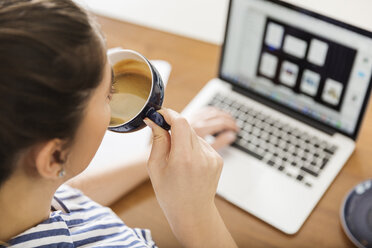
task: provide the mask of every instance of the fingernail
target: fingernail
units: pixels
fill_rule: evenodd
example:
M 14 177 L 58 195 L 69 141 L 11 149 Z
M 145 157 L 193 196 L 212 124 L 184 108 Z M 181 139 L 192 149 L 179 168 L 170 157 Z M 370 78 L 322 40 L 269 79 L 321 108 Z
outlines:
M 151 121 L 150 121 L 146 118 L 143 120 L 146 125 L 152 129 L 153 127 Z

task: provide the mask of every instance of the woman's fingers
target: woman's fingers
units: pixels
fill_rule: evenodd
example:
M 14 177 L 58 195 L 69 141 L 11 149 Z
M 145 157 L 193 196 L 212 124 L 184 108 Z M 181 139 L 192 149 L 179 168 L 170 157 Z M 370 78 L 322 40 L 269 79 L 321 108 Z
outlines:
M 208 135 L 212 135 L 225 131 L 231 131 L 238 132 L 240 128 L 236 125 L 235 121 L 229 118 L 217 118 L 207 121 L 203 122 L 198 129 L 198 134 L 203 137 L 207 136 Z
M 193 119 L 198 120 L 198 119 L 202 119 L 206 120 L 214 118 L 218 115 L 225 112 L 221 110 L 214 107 L 206 107 L 201 109 L 193 115 Z
M 220 109 L 213 107 L 206 107 L 201 109 L 193 115 L 192 120 L 198 121 L 199 120 L 203 120 L 207 121 L 212 119 L 224 117 L 228 118 L 233 119 L 231 115 L 228 113 Z
M 236 139 L 236 133 L 232 131 L 225 131 L 217 136 L 214 141 L 211 145 L 215 150 L 218 150 L 229 145 L 235 141 Z
M 235 119 L 231 115 L 224 111 L 213 107 L 207 107 L 200 110 L 192 116 L 191 121 L 191 125 L 194 129 L 197 135 L 204 138 L 210 135 L 217 135 L 214 141 L 211 145 L 216 151 L 232 143 L 236 138 L 236 134 L 240 129 L 237 125 Z
M 191 117 L 190 121 L 191 125 L 199 136 L 204 137 L 225 131 L 231 130 L 232 131 L 238 132 L 239 128 L 236 123 L 235 119 L 229 114 L 224 111 L 218 109 L 213 107 L 208 107 L 200 110 Z
M 158 111 L 161 115 L 162 114 L 167 123 L 171 126 L 171 148 L 172 152 L 176 153 L 180 152 L 182 153 L 186 153 L 192 149 L 193 145 L 193 141 L 192 137 L 193 131 L 187 120 L 178 113 L 170 109 L 162 109 Z
M 160 165 L 165 164 L 165 162 L 168 157 L 170 151 L 171 141 L 169 133 L 165 130 L 159 126 L 154 123 L 154 122 L 147 118 L 144 121 L 148 127 L 149 126 L 152 130 L 153 134 L 153 143 L 148 165 L 150 167 L 153 165 Z

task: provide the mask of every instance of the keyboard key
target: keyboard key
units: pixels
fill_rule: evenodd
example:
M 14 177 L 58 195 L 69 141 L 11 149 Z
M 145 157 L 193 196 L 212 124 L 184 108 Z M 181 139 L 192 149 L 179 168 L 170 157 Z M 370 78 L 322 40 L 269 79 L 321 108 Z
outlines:
M 300 174 L 295 178 L 299 181 L 302 181 L 304 177 Z
M 328 147 L 328 146 L 327 142 L 323 141 L 322 140 L 319 144 L 319 147 L 323 149 L 327 147 Z
M 294 176 L 298 174 L 299 174 L 299 169 L 295 167 L 291 166 L 288 164 L 287 165 L 285 168 L 286 172 L 288 172 L 292 175 Z
M 251 150 L 246 147 L 242 146 L 238 144 L 234 143 L 233 146 L 245 152 L 259 160 L 262 160 L 263 158 L 263 156 L 258 154 L 254 151 L 252 150 L 254 149 Z
M 263 156 L 265 161 L 268 161 L 272 159 L 273 157 L 273 155 L 265 150 L 264 149 Z
M 293 153 L 295 150 L 295 146 L 292 144 L 288 144 L 288 152 Z
M 232 108 L 239 109 L 241 105 L 235 101 L 232 103 Z
M 328 147 L 323 150 L 328 153 L 333 155 L 335 152 L 337 148 L 336 146 L 331 146 L 333 147 Z
M 243 112 L 240 112 L 238 116 L 239 120 L 244 121 L 246 120 L 248 116 Z
M 279 146 L 283 149 L 287 146 L 287 142 L 282 140 L 279 140 Z
M 256 136 L 260 135 L 261 131 L 261 129 L 256 127 L 254 129 L 253 127 L 252 134 Z
M 327 164 L 329 160 L 327 159 L 323 159 L 320 169 L 323 170 Z
M 296 157 L 295 160 L 297 163 L 297 165 L 300 169 L 304 164 L 304 162 L 298 157 Z
M 232 100 L 230 98 L 226 97 L 224 97 L 223 100 L 223 102 L 229 105 L 232 104 Z
M 238 120 L 237 118 L 236 123 L 239 128 L 242 128 L 244 125 L 244 121 L 243 121 L 239 119 Z
M 244 127 L 243 125 L 243 130 L 247 132 L 252 131 L 252 127 L 249 123 L 245 123 Z
M 318 177 L 318 173 L 315 172 L 303 166 L 302 165 L 301 170 L 302 170 L 315 177 Z

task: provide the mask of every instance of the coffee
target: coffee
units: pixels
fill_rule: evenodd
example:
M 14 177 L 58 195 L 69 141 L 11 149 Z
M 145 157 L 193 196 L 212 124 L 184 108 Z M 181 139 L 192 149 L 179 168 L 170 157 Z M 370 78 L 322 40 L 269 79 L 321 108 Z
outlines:
M 131 59 L 127 59 L 117 63 L 113 66 L 115 83 L 114 84 L 114 93 L 110 102 L 111 114 L 110 126 L 116 126 L 121 125 L 135 117 L 145 105 L 150 94 L 152 85 L 152 76 L 147 64 L 143 62 Z

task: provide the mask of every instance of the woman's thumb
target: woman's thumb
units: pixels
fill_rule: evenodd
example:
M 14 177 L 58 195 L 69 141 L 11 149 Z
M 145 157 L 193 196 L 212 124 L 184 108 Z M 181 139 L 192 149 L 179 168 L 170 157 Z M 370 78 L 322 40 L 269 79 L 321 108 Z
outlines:
M 165 130 L 159 126 L 154 123 L 154 122 L 147 118 L 144 119 L 145 124 L 151 128 L 152 129 L 153 137 L 153 141 L 151 153 L 149 159 L 148 165 L 150 166 L 154 165 L 156 166 L 162 166 L 168 157 L 170 151 L 171 143 L 170 134 Z

